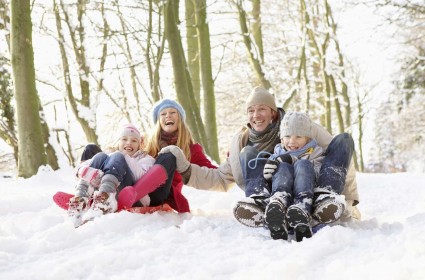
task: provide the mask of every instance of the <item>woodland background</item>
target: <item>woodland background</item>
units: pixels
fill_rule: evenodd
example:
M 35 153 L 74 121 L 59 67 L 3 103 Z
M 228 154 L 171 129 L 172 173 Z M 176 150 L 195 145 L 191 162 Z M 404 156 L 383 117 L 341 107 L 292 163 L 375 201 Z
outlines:
M 175 98 L 183 105 L 188 116 L 187 120 L 196 140 L 203 145 L 208 155 L 217 162 L 223 161 L 232 135 L 245 121 L 244 101 L 254 86 L 260 85 L 270 90 L 284 110 L 303 110 L 334 134 L 346 131 L 354 135 L 356 146 L 355 160 L 358 171 L 425 171 L 423 153 L 425 136 L 425 2 L 386 0 L 375 1 L 259 0 L 112 1 L 66 0 L 36 1 L 22 0 L 0 1 L 0 132 L 1 170 L 15 170 L 18 176 L 27 178 L 37 173 L 39 167 L 48 163 L 53 169 L 75 164 L 85 144 L 89 142 L 107 145 L 114 141 L 114 131 L 123 123 L 133 122 L 146 133 L 151 129 L 151 104 L 162 98 Z M 353 49 L 356 40 L 378 40 L 379 49 Z M 386 62 L 373 59 L 372 54 L 389 53 Z

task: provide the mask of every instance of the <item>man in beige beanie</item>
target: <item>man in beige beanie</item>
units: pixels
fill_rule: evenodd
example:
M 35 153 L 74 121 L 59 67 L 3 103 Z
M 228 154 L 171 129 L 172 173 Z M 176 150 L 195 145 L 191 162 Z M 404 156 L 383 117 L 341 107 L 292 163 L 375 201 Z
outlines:
M 246 101 L 246 111 L 248 123 L 244 126 L 234 135 L 229 148 L 228 158 L 216 169 L 211 169 L 191 164 L 190 168 L 183 178 L 186 185 L 199 189 L 205 190 L 228 191 L 235 182 L 244 192 L 247 185 L 253 186 L 248 189 L 256 189 L 255 193 L 243 200 L 238 202 L 234 208 L 234 214 L 236 219 L 243 224 L 252 227 L 260 227 L 265 226 L 264 211 L 269 201 L 270 187 L 262 182 L 263 170 L 266 160 L 257 159 L 255 168 L 251 169 L 248 164 L 252 159 L 268 157 L 260 152 L 273 153 L 274 147 L 280 142 L 279 129 L 281 121 L 286 111 L 276 106 L 274 96 L 266 89 L 256 86 L 251 92 Z M 337 220 L 341 217 L 341 209 L 346 211 L 343 217 L 360 219 L 359 211 L 353 206 L 358 203 L 358 196 L 354 170 L 345 177 L 346 170 L 341 173 L 346 187 L 342 184 L 340 178 L 335 191 L 327 186 L 320 189 L 319 194 L 324 194 L 318 204 L 314 203 L 314 208 L 320 211 L 312 215 L 319 219 L 316 223 L 328 223 Z M 351 135 L 341 134 L 333 138 L 331 134 L 318 124 L 312 123 L 311 133 L 320 146 L 326 149 L 332 140 L 332 148 L 329 152 L 337 150 L 351 150 L 351 153 L 344 153 L 350 160 L 353 148 Z M 176 156 L 177 162 L 186 160 L 184 156 L 169 146 L 168 150 Z M 340 199 L 335 197 L 333 193 L 340 194 L 343 188 L 347 207 L 344 206 Z M 335 173 L 325 172 L 322 174 L 330 174 L 330 180 L 335 180 Z M 331 160 L 328 168 L 332 167 L 333 162 Z

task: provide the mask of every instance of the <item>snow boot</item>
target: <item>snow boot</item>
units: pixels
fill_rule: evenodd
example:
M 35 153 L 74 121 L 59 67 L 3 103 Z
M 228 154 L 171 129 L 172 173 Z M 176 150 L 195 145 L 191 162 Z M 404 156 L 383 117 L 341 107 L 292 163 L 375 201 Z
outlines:
M 311 219 L 310 215 L 302 203 L 297 203 L 289 206 L 287 211 L 286 216 L 289 227 L 293 228 L 295 233 L 296 241 L 299 242 L 304 238 L 309 238 L 313 236 L 312 229 L 310 223 Z
M 293 229 L 295 234 L 296 240 L 298 242 L 302 241 L 303 238 L 308 238 L 312 237 L 311 217 L 313 197 L 313 191 L 306 191 L 295 194 L 294 203 L 290 206 L 288 208 L 286 215 L 287 220 L 289 227 Z
M 110 213 L 117 211 L 117 201 L 115 197 L 115 193 L 109 193 L 105 192 L 97 191 L 94 195 L 92 204 L 91 205 L 87 212 L 84 214 L 83 219 L 83 223 L 92 220 L 97 217 L 99 217 L 105 214 Z
M 346 205 L 344 196 L 331 192 L 327 193 L 316 193 L 313 206 L 313 218 L 319 223 L 327 224 L 332 223 L 339 220 L 345 210 Z
M 250 196 L 248 197 L 254 200 L 255 204 L 262 208 L 263 208 L 263 213 L 265 209 L 266 208 L 270 201 L 270 194 L 264 193 L 266 194 L 253 194 Z
M 109 174 L 105 174 L 102 178 L 100 186 L 98 191 L 94 193 L 93 197 L 93 201 L 91 205 L 89 210 L 84 214 L 83 218 L 83 222 L 85 222 L 108 213 L 112 213 L 117 211 L 117 201 L 115 196 L 117 188 L 120 183 L 115 175 Z
M 288 240 L 288 234 L 286 216 L 287 205 L 289 204 L 290 198 L 289 194 L 275 193 L 271 198 L 269 203 L 266 208 L 265 213 L 265 220 L 266 224 L 270 231 L 271 237 L 274 239 L 279 239 Z
M 137 181 L 134 186 L 128 186 L 124 188 L 119 192 L 118 197 L 118 209 L 126 209 L 131 208 L 133 204 L 145 196 L 154 191 L 160 186 L 165 183 L 168 178 L 167 172 L 163 166 L 159 164 L 154 164 L 148 171 L 148 172 Z
M 259 205 L 251 198 L 248 198 L 244 201 L 238 201 L 233 209 L 233 213 L 236 220 L 242 224 L 249 227 L 265 227 L 264 212 L 265 210 L 263 206 Z
M 83 222 L 82 220 L 84 212 L 86 212 L 86 211 L 88 207 L 88 198 L 86 197 L 82 197 L 74 196 L 69 199 L 67 212 L 68 216 L 71 220 L 76 228 L 80 226 Z

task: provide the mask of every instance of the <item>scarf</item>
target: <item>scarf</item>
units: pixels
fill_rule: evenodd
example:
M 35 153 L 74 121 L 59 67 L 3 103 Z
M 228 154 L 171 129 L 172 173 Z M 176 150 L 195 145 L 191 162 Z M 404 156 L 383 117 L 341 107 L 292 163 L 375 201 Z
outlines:
M 274 158 L 281 155 L 286 154 L 300 158 L 306 155 L 308 155 L 312 153 L 317 145 L 317 144 L 316 140 L 313 139 L 303 147 L 297 150 L 292 151 L 288 151 L 284 148 L 283 148 L 281 144 L 277 144 L 275 147 L 274 153 L 275 157 L 272 158 Z
M 161 148 L 165 147 L 169 145 L 176 145 L 178 136 L 178 131 L 176 131 L 172 133 L 168 133 L 162 130 L 161 130 L 159 143 Z

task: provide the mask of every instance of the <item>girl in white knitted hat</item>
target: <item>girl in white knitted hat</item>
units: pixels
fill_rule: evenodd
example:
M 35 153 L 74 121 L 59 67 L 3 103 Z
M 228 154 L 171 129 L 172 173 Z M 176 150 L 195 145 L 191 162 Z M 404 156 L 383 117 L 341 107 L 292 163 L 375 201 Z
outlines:
M 118 207 L 116 197 L 117 192 L 124 187 L 132 185 L 144 175 L 154 164 L 155 159 L 141 149 L 142 145 L 142 138 L 140 133 L 136 127 L 132 124 L 128 124 L 123 126 L 118 132 L 118 140 L 115 148 L 117 151 L 108 154 L 103 152 L 96 153 L 93 158 L 83 162 L 78 168 L 78 176 L 80 179 L 75 191 L 75 196 L 70 199 L 69 203 L 68 214 L 74 222 L 74 226 L 77 227 L 82 223 L 95 217 L 103 214 L 115 212 Z M 93 201 L 90 207 L 88 202 L 90 197 L 93 197 Z

